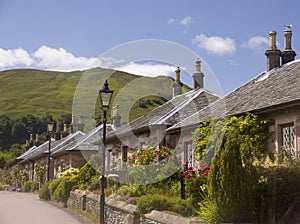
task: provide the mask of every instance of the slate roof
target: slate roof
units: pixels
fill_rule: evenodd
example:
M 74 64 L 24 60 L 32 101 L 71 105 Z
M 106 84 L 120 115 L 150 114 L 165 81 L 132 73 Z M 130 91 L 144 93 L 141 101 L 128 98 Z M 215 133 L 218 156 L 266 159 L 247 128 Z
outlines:
M 177 129 L 186 127 L 197 124 L 212 117 L 223 116 L 227 116 L 241 114 L 247 112 L 256 112 L 266 110 L 276 106 L 282 105 L 293 102 L 300 102 L 300 60 L 296 60 L 268 72 L 264 72 L 240 87 L 204 108 L 198 112 L 187 118 L 167 130 L 169 131 L 173 131 Z
M 51 156 L 54 156 L 58 154 L 58 151 L 61 154 L 67 151 L 72 145 L 76 144 L 77 140 L 81 138 L 82 136 L 86 136 L 84 135 L 86 134 L 80 131 L 78 131 L 74 133 L 69 135 L 63 139 L 62 140 L 59 144 L 55 144 L 55 146 L 51 147 Z
M 108 133 L 107 140 L 113 139 L 117 135 L 119 136 L 127 133 L 132 131 L 136 132 L 149 129 L 149 126 L 162 125 L 171 126 L 179 122 L 183 119 L 191 115 L 202 108 L 206 106 L 210 103 L 218 99 L 219 97 L 205 90 L 201 89 L 196 89 L 198 90 L 193 90 L 180 95 L 176 96 L 169 101 L 146 114 L 136 119 L 128 124 L 124 125 L 117 129 L 113 132 Z
M 22 157 L 23 161 L 26 161 L 38 158 L 45 154 L 46 151 L 48 154 L 49 144 L 49 140 L 45 142 L 37 147 L 32 147 L 30 151 L 29 150 L 27 151 L 19 157 Z M 54 144 L 55 144 L 55 139 L 51 138 L 51 145 Z
M 94 144 L 93 143 L 100 139 L 102 137 L 103 133 L 103 125 L 100 125 L 92 130 L 88 133 L 84 135 L 80 136 L 79 136 L 69 143 L 61 147 L 52 154 L 54 157 L 62 154 L 66 152 L 75 151 L 98 151 L 98 146 Z M 111 124 L 107 124 L 107 131 L 112 131 L 112 126 Z
M 23 154 L 16 158 L 16 160 L 22 160 L 26 158 L 26 156 L 33 152 L 37 147 L 38 146 L 33 146 L 30 148 L 25 152 Z
M 19 159 L 25 161 L 38 158 L 48 153 L 49 147 L 49 141 L 47 141 L 37 147 L 35 146 L 32 147 L 24 153 L 19 157 L 16 159 Z M 77 138 L 84 135 L 84 133 L 80 131 L 75 132 L 77 133 L 73 133 L 62 139 L 55 141 L 56 140 L 52 138 L 51 141 L 51 154 L 53 153 L 62 147 L 68 144 L 73 141 Z

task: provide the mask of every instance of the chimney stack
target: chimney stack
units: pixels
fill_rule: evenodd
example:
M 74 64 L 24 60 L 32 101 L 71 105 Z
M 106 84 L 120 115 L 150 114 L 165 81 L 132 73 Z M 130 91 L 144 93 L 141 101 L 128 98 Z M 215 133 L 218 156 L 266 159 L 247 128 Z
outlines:
M 64 124 L 63 127 L 63 131 L 62 136 L 63 138 L 67 136 L 68 134 L 68 129 L 67 124 Z
M 84 131 L 84 127 L 83 118 L 82 116 L 79 117 L 78 126 L 78 130 L 83 132 Z
M 194 90 L 201 88 L 205 87 L 204 86 L 204 82 L 203 80 L 205 75 L 201 72 L 201 62 L 199 58 L 197 58 L 195 63 L 196 63 L 195 67 L 196 67 L 195 73 L 193 74 L 194 86 Z
M 116 129 L 120 127 L 121 125 L 121 116 L 119 114 L 119 107 L 120 109 L 119 105 L 117 105 L 112 108 L 112 113 L 111 120 L 112 118 L 113 127 Z
M 33 134 L 30 134 L 30 140 L 29 141 L 30 147 L 34 146 Z
M 273 70 L 272 69 L 280 66 L 280 59 L 281 51 L 277 49 L 276 42 L 276 35 L 277 35 L 276 31 L 272 31 L 269 33 L 270 41 L 270 47 L 265 53 L 265 54 L 267 57 L 267 71 Z
M 284 35 L 284 49 L 281 53 L 282 65 L 286 64 L 287 63 L 295 60 L 296 52 L 292 50 L 291 41 L 292 35 L 292 31 L 290 30 L 291 26 L 290 27 L 289 25 L 288 30 L 285 30 Z
M 178 67 L 175 71 L 176 75 L 175 82 L 174 80 L 173 87 L 173 97 L 178 96 L 176 95 L 181 95 L 182 93 L 182 85 L 183 85 L 180 80 L 180 68 Z
M 55 140 L 60 140 L 61 138 L 61 126 L 60 128 L 61 124 L 59 123 L 57 123 L 56 128 L 55 136 Z
M 71 133 L 75 133 L 76 131 L 75 117 L 76 116 L 72 114 L 71 127 Z

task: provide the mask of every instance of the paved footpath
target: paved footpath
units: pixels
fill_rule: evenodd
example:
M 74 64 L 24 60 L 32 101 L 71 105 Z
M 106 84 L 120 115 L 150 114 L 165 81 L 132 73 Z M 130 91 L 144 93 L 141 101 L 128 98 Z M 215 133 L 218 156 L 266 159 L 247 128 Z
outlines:
M 62 209 L 40 200 L 37 194 L 27 193 L 0 191 L 0 224 L 85 224 L 90 223 L 83 219 L 77 215 L 71 212 L 66 209 Z

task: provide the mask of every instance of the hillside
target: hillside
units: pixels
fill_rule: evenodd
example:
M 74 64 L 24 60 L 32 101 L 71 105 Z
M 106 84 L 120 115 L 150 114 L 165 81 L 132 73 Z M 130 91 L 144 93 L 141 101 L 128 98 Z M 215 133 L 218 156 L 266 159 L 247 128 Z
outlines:
M 20 69 L 0 71 L 0 115 L 7 115 L 13 119 L 17 119 L 30 114 L 38 117 L 50 114 L 58 118 L 62 114 L 81 113 L 81 110 L 92 110 L 94 114 L 99 112 L 99 102 L 95 99 L 106 78 L 109 78 L 109 85 L 110 89 L 114 90 L 114 96 L 126 106 L 126 100 L 135 100 L 137 96 L 143 96 L 143 94 L 150 92 L 157 93 L 143 99 L 139 99 L 130 109 L 129 121 L 153 109 L 167 100 L 172 96 L 172 85 L 174 80 L 169 77 L 158 77 L 152 78 L 139 76 L 123 72 L 100 68 L 96 68 L 85 71 L 62 72 L 52 71 L 46 71 L 31 69 Z M 125 91 L 127 96 L 120 96 Z

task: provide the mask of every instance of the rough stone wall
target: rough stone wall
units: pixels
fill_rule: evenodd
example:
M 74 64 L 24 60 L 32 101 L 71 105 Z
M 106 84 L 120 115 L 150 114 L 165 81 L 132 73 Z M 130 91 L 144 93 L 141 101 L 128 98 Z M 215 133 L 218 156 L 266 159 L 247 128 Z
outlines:
M 191 224 L 202 223 L 204 222 L 192 220 L 187 218 L 180 217 L 162 212 L 156 211 L 152 211 L 151 213 L 144 215 L 139 215 L 136 211 L 136 206 L 134 205 L 112 199 L 106 199 L 105 209 L 106 219 L 107 224 L 176 224 Z M 68 207 L 72 209 L 79 210 L 87 212 L 93 216 L 98 217 L 100 209 L 100 199 L 99 195 L 95 195 L 92 193 L 84 191 L 75 190 L 75 191 L 70 193 L 70 197 L 68 201 Z

